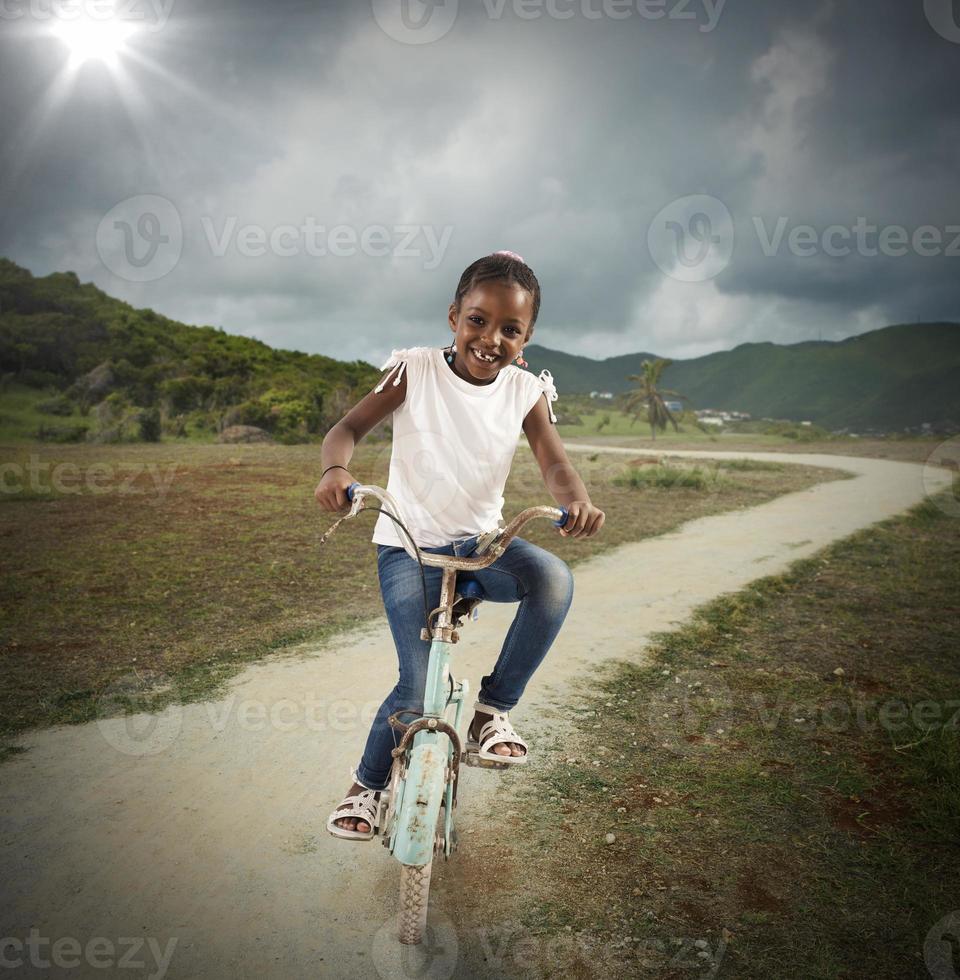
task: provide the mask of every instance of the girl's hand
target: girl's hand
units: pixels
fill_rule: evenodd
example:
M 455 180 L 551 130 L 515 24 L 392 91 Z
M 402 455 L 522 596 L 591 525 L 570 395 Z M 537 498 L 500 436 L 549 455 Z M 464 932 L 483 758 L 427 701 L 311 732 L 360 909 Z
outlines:
M 575 501 L 566 505 L 568 512 L 568 518 L 563 527 L 559 529 L 563 536 L 588 537 L 595 535 L 603 525 L 605 518 L 605 513 L 588 501 Z
M 328 471 L 323 477 L 315 490 L 315 498 L 323 510 L 340 511 L 351 505 L 346 493 L 346 489 L 357 480 L 345 469 L 338 467 Z

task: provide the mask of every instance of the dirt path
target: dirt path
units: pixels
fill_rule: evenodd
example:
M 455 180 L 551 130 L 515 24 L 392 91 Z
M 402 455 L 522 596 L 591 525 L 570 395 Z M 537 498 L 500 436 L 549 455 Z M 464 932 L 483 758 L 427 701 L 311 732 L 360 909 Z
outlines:
M 272 977 L 487 976 L 493 966 L 485 938 L 452 928 L 458 860 L 469 851 L 471 835 L 498 832 L 491 811 L 500 779 L 521 777 L 465 768 L 459 813 L 463 849 L 441 870 L 430 920 L 438 931 L 426 965 L 400 959 L 391 934 L 396 909 L 398 869 L 377 840 L 361 844 L 335 840 L 324 832 L 325 819 L 349 785 L 349 768 L 358 758 L 374 711 L 393 682 L 394 648 L 384 619 L 324 649 L 299 648 L 244 671 L 216 703 L 170 707 L 163 713 L 28 733 L 18 743 L 29 750 L 2 765 L 0 800 L 0 962 L 24 976 Z M 589 669 L 608 657 L 640 660 L 648 634 L 682 623 L 695 606 L 777 571 L 839 538 L 909 508 L 925 496 L 919 465 L 831 455 L 738 453 L 730 454 L 849 470 L 858 478 L 825 483 L 753 508 L 694 520 L 672 533 L 621 548 L 577 566 L 575 599 L 563 631 L 512 719 L 536 750 L 537 740 L 565 731 L 558 707 L 572 686 L 589 680 Z M 516 606 L 487 603 L 454 650 L 454 675 L 469 677 L 473 694 L 493 662 Z M 949 486 L 950 473 L 928 477 L 926 491 Z M 570 444 L 567 451 L 639 452 Z M 728 454 L 672 450 L 669 455 L 706 457 Z

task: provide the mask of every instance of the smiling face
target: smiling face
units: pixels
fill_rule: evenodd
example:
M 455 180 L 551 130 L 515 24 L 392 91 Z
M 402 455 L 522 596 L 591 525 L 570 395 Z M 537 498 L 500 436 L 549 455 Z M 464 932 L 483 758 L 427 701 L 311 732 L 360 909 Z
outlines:
M 453 303 L 449 309 L 449 324 L 455 335 L 455 359 L 452 366 L 459 376 L 474 384 L 487 384 L 494 380 L 501 369 L 509 365 L 534 334 L 530 323 L 533 312 L 533 299 L 529 292 L 518 285 L 490 279 L 475 286 L 463 296 L 459 312 Z

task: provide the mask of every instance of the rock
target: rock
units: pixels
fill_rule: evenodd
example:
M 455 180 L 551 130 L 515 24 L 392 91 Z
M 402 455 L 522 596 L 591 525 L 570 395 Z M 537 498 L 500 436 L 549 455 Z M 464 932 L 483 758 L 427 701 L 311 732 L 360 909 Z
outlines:
M 616 839 L 615 834 L 611 833 L 607 833 L 605 837 L 605 843 L 609 845 L 614 843 Z
M 110 392 L 115 385 L 115 377 L 109 361 L 104 361 L 86 374 L 77 379 L 74 384 L 74 388 L 80 393 L 92 399 L 98 399 Z
M 265 430 L 256 426 L 242 425 L 234 425 L 223 429 L 218 438 L 219 443 L 264 443 L 273 442 L 272 436 Z

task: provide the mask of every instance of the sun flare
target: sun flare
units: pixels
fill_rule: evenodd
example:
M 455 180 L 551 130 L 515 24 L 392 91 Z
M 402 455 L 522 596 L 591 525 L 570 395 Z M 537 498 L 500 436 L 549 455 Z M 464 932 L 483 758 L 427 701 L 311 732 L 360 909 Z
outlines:
M 134 26 L 117 18 L 98 20 L 87 18 L 78 18 L 70 20 L 60 20 L 53 32 L 66 46 L 70 54 L 71 61 L 76 67 L 90 60 L 100 61 L 110 65 L 116 64 L 118 57 L 125 49 L 126 41 L 137 30 Z

